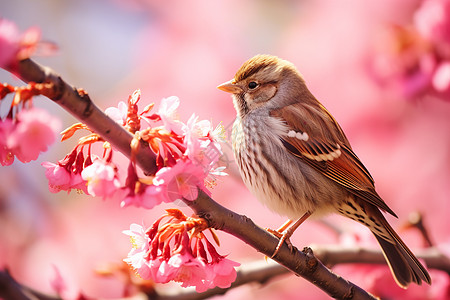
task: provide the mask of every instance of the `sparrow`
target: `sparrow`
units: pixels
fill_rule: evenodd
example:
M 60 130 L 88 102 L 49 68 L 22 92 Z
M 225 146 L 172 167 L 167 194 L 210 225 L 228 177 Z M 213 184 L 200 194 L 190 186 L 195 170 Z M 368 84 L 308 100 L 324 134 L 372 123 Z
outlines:
M 336 213 L 356 221 L 368 227 L 375 236 L 381 248 L 395 280 L 400 287 L 405 288 L 412 282 L 419 285 L 424 281 L 431 285 L 431 279 L 427 271 L 386 220 L 382 212 L 397 216 L 376 192 L 373 178 L 354 152 L 344 132 L 333 116 L 313 95 L 307 87 L 304 79 L 292 63 L 272 55 L 257 55 L 244 63 L 236 73 L 233 79 L 218 86 L 220 90 L 231 93 L 237 116 L 232 129 L 233 152 L 245 185 L 257 198 L 271 210 L 290 219 L 279 230 L 269 230 L 280 238 L 274 257 L 285 240 L 291 248 L 289 238 L 302 222 L 311 217 L 321 217 L 330 213 Z

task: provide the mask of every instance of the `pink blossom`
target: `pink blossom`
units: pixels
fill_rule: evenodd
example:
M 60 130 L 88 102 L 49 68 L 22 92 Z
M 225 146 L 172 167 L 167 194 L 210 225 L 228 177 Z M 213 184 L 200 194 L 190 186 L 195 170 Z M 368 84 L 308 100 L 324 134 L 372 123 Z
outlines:
M 200 166 L 195 164 L 188 160 L 180 160 L 172 167 L 164 167 L 157 172 L 153 181 L 154 185 L 162 187 L 165 198 L 165 202 L 171 202 L 183 198 L 191 201 L 196 199 L 198 195 L 198 191 L 197 188 L 204 188 L 203 182 L 206 176 L 204 169 Z
M 96 159 L 93 163 L 85 168 L 81 173 L 82 178 L 87 181 L 87 190 L 89 194 L 93 196 L 106 198 L 111 196 L 121 187 L 120 183 L 118 179 L 117 168 L 111 163 L 106 162 L 101 159 Z
M 235 281 L 237 275 L 236 271 L 234 267 L 241 265 L 239 263 L 235 262 L 224 257 L 221 257 L 218 261 L 210 265 L 211 270 L 211 274 L 213 274 L 213 278 L 212 278 L 210 287 L 215 287 L 217 286 L 221 288 L 227 288 L 231 286 L 231 283 Z
M 133 206 L 137 207 L 141 207 L 147 209 L 151 209 L 157 205 L 161 204 L 161 203 L 167 199 L 163 196 L 163 191 L 162 187 L 158 186 L 151 185 L 147 185 L 141 193 L 131 193 L 124 198 L 121 203 L 121 207 Z
M 182 135 L 183 131 L 182 129 L 184 125 L 181 121 L 178 120 L 178 116 L 177 109 L 179 106 L 180 102 L 179 98 L 175 96 L 170 96 L 172 97 L 165 98 L 161 100 L 160 106 L 157 114 L 159 115 L 164 126 L 168 131 L 172 131 L 178 135 Z
M 164 260 L 160 257 L 156 257 L 158 258 L 146 261 L 146 265 L 148 266 L 148 276 L 147 279 L 151 279 L 159 283 L 166 283 L 169 281 L 164 282 L 156 281 L 158 277 L 157 275 L 159 271 L 159 269 L 161 265 Z M 139 275 L 143 278 L 142 274 L 140 271 Z M 146 272 L 147 270 L 143 270 Z
M 71 173 L 64 167 L 60 165 L 49 162 L 43 162 L 41 165 L 46 168 L 45 174 L 48 180 L 49 190 L 50 192 L 55 193 L 60 192 L 61 190 L 69 192 L 73 189 L 80 190 L 87 194 L 86 181 L 82 180 L 81 174 L 75 174 Z
M 20 35 L 18 29 L 14 23 L 4 19 L 0 19 L 0 67 L 4 67 L 11 63 L 14 59 L 19 49 L 19 45 Z
M 409 100 L 414 99 L 419 95 L 427 92 L 430 88 L 430 84 L 436 64 L 436 58 L 434 54 L 429 52 L 424 49 L 423 41 L 420 40 L 415 32 L 399 27 L 390 26 L 386 30 L 377 44 L 379 48 L 374 56 L 370 58 L 370 70 L 375 80 L 382 86 L 388 88 L 387 91 L 392 91 L 394 95 L 403 97 Z M 403 40 L 411 40 L 411 43 L 405 45 L 399 43 Z
M 206 246 L 211 257 L 211 261 L 208 266 L 210 270 L 210 278 L 208 279 L 209 283 L 209 288 L 217 287 L 225 288 L 230 287 L 231 283 L 235 281 L 237 274 L 235 268 L 241 264 L 228 259 L 224 256 L 218 254 L 214 246 L 207 240 L 205 240 Z
M 55 164 L 50 162 L 44 162 L 41 164 L 46 170 L 45 174 L 49 182 L 49 189 L 51 193 L 56 193 L 62 190 L 70 190 L 71 180 L 71 174 L 65 168 L 60 166 L 59 164 Z
M 222 154 L 221 145 L 214 141 L 216 138 L 221 140 L 218 128 L 220 128 L 220 126 L 213 130 L 211 122 L 204 120 L 198 121 L 198 118 L 194 113 L 188 121 L 186 125 L 183 129 L 185 134 L 184 143 L 187 149 L 185 154 L 193 161 L 202 165 L 209 171 L 212 166 L 217 163 Z
M 221 122 L 220 124 L 215 127 L 217 128 L 212 129 L 212 126 L 210 129 L 208 134 L 212 137 L 213 140 L 218 142 L 221 143 L 226 143 L 227 141 L 225 133 L 225 127 L 224 127 Z
M 437 94 L 441 99 L 447 99 L 450 88 L 450 68 L 447 61 L 450 54 L 450 0 L 424 0 L 413 16 L 415 26 L 390 26 L 385 39 L 377 43 L 382 51 L 370 62 L 373 66 L 375 77 L 384 85 L 390 87 L 392 91 L 408 99 L 416 99 L 420 96 Z
M 440 63 L 435 72 L 432 81 L 433 86 L 437 91 L 442 93 L 449 92 L 450 90 L 450 61 L 447 61 Z
M 124 259 L 124 261 L 133 267 L 143 279 L 148 279 L 152 278 L 151 276 L 150 267 L 146 259 L 149 246 L 150 240 L 144 229 L 141 225 L 135 224 L 131 224 L 129 229 L 122 232 L 129 236 L 132 243 L 133 247 L 128 254 L 127 258 Z
M 0 163 L 2 166 L 6 166 L 11 165 L 14 161 L 14 155 L 11 150 L 7 145 L 6 140 L 7 142 L 8 137 L 13 131 L 15 126 L 12 121 L 12 120 L 8 118 L 0 121 Z
M 240 263 L 233 262 L 218 254 L 215 248 L 201 232 L 207 228 L 204 219 L 188 217 L 178 210 L 172 209 L 166 211 L 167 213 L 155 221 L 152 226 L 145 231 L 143 227 L 133 223 L 128 230 L 123 232 L 131 237 L 133 248 L 124 261 L 131 265 L 143 279 L 150 279 L 158 283 L 166 283 L 170 281 L 180 282 L 182 287 L 195 286 L 197 292 L 203 292 L 210 288 L 217 286 L 224 288 L 229 287 L 236 277 L 235 267 Z M 162 225 L 161 223 L 164 218 L 169 218 L 168 222 Z
M 131 163 L 128 168 L 128 172 L 125 184 L 123 191 L 127 193 L 121 203 L 121 207 L 124 207 L 132 205 L 138 207 L 142 207 L 148 209 L 150 209 L 157 205 L 161 204 L 165 199 L 163 192 L 162 187 L 156 186 L 152 184 L 150 185 L 145 183 L 140 180 L 137 174 L 135 165 Z
M 446 0 L 427 0 L 422 2 L 422 4 L 416 12 L 414 16 L 414 22 L 420 33 L 425 37 L 431 41 L 439 43 L 444 43 L 450 45 L 450 1 Z
M 208 285 L 206 281 L 208 277 L 206 265 L 202 260 L 192 256 L 192 254 L 186 251 L 182 254 L 178 254 L 172 255 L 168 261 L 163 261 L 160 265 L 157 278 L 157 282 L 167 282 L 171 280 L 173 281 L 182 283 L 181 287 L 195 286 L 197 292 L 203 292 L 208 289 Z
M 209 131 L 210 127 L 210 121 L 204 120 L 198 121 L 198 117 L 194 113 L 188 120 L 186 124 L 183 128 L 184 133 L 185 137 L 184 142 L 187 149 L 185 154 L 191 159 L 195 159 L 204 147 L 204 143 L 206 142 L 205 138 Z M 200 140 L 201 137 L 204 140 Z
M 32 160 L 36 160 L 40 153 L 46 151 L 49 145 L 55 141 L 55 136 L 62 125 L 58 119 L 53 117 L 44 110 L 36 108 L 29 109 L 20 111 L 17 115 L 17 124 L 13 132 L 8 136 L 7 145 L 21 162 L 28 162 Z
M 206 137 L 212 129 L 212 126 L 210 121 L 206 120 L 198 120 L 198 115 L 197 117 L 194 113 L 188 120 L 186 125 L 185 130 L 190 133 L 194 136 L 198 138 L 202 137 Z
M 140 225 L 136 224 L 130 224 L 130 230 L 123 231 L 123 233 L 129 236 L 133 247 L 128 254 L 128 256 L 123 261 L 130 265 L 139 275 L 142 279 L 149 280 L 149 279 L 154 280 L 157 278 L 157 273 L 162 262 L 162 259 L 159 257 L 153 260 L 148 260 L 148 252 L 150 248 L 149 246 L 151 241 L 146 233 L 144 228 Z M 167 283 L 167 281 L 163 283 Z
M 124 126 L 126 124 L 128 107 L 126 103 L 122 101 L 118 102 L 118 107 L 110 107 L 105 110 L 105 114 L 107 115 L 119 124 Z
M 20 33 L 16 25 L 12 22 L 5 19 L 0 19 L 0 67 L 4 68 L 12 64 L 15 60 L 27 58 L 33 52 L 40 37 L 40 31 L 36 28 L 31 28 L 27 30 L 24 34 L 20 34 Z
M 80 173 L 73 174 L 73 172 L 71 176 L 70 187 L 72 189 L 76 189 L 74 190 L 85 192 L 83 193 L 88 194 L 87 187 L 87 183 L 82 177 Z

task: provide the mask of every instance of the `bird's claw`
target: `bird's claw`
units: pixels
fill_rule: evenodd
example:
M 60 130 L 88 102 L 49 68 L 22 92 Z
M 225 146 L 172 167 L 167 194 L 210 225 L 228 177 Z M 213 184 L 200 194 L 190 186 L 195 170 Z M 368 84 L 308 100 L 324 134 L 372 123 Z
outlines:
M 293 252 L 295 248 L 289 239 L 290 235 L 288 232 L 279 232 L 278 230 L 274 230 L 269 228 L 266 228 L 266 232 L 267 231 L 272 234 L 279 238 L 279 241 L 275 250 L 271 257 L 272 258 L 273 258 L 277 255 L 281 248 L 284 242 L 286 242 L 286 244 L 291 252 Z
M 276 230 L 269 228 L 265 228 L 266 231 L 274 235 L 279 238 L 281 238 L 283 234 L 284 233 L 282 233 L 277 230 Z

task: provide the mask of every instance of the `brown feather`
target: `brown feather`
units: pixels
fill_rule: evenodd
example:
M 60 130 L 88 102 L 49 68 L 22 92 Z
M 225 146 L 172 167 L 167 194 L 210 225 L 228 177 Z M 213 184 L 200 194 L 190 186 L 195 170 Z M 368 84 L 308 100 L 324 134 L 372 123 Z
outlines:
M 251 76 L 257 73 L 261 70 L 266 68 L 269 66 L 276 66 L 279 60 L 276 57 L 268 55 L 259 55 L 249 60 L 240 68 L 236 74 L 235 73 L 234 80 L 235 82 L 239 82 L 250 77 Z
M 297 132 L 307 132 L 309 136 L 307 140 L 286 136 L 281 138 L 283 143 L 290 153 L 298 157 L 317 170 L 322 174 L 342 186 L 351 193 L 387 212 L 395 216 L 396 215 L 381 198 L 375 190 L 373 178 L 352 150 L 347 138 L 338 124 L 327 110 L 320 106 L 316 107 L 312 104 L 297 103 L 272 111 L 271 116 L 284 120 L 290 130 Z M 310 119 L 316 120 L 315 124 L 304 121 Z M 299 116 L 310 116 L 302 119 Z
M 396 281 L 401 287 L 406 288 L 410 282 L 413 282 L 420 285 L 423 280 L 429 284 L 431 284 L 431 278 L 427 271 L 390 225 L 384 217 L 379 211 L 379 210 L 373 207 L 365 207 L 371 215 L 376 217 L 383 227 L 390 235 L 390 240 L 387 240 L 375 232 L 373 232 L 383 251 L 383 253 L 394 276 Z

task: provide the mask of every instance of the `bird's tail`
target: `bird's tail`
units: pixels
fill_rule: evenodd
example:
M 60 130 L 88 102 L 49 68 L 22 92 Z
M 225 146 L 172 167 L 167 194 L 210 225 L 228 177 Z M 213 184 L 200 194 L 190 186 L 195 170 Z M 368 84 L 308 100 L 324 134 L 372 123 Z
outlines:
M 421 286 L 422 280 L 431 285 L 431 278 L 424 266 L 419 261 L 394 230 L 389 224 L 380 211 L 376 209 L 378 213 L 377 219 L 381 224 L 385 230 L 383 235 L 388 235 L 388 239 L 379 234 L 375 231 L 372 231 L 381 247 L 384 255 L 398 285 L 405 289 L 412 282 L 413 282 Z

